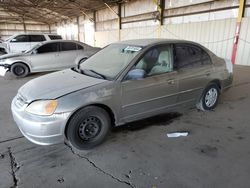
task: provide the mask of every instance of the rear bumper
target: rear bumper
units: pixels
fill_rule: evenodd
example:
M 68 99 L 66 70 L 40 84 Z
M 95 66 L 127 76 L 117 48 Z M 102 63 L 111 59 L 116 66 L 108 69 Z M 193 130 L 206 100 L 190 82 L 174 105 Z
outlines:
M 232 88 L 233 82 L 233 73 L 230 73 L 229 77 L 226 79 L 222 81 L 222 92 L 230 88 L 231 86 Z

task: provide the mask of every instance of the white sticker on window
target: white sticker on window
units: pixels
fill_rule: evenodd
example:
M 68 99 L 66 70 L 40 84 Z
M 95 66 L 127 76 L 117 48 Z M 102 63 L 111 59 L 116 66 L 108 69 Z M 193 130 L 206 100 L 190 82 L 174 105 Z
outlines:
M 141 50 L 142 48 L 141 47 L 131 46 L 127 46 L 124 50 L 124 51 L 128 51 L 137 52 Z

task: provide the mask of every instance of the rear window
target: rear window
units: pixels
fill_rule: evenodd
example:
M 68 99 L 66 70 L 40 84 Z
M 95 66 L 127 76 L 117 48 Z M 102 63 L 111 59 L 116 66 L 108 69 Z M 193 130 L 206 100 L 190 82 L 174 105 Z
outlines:
M 84 47 L 78 44 L 77 43 L 77 48 L 78 50 L 83 49 L 84 49 Z
M 61 45 L 61 51 L 67 51 L 76 50 L 77 48 L 76 44 L 72 42 L 62 42 Z
M 200 66 L 208 64 L 211 64 L 210 58 L 209 58 L 208 54 L 198 47 L 193 45 L 183 44 L 176 44 L 174 53 L 175 52 L 174 56 L 175 62 L 175 68 L 180 69 L 187 68 L 191 68 Z
M 30 35 L 30 42 L 41 42 L 46 40 L 44 36 L 45 35 Z
M 48 35 L 51 40 L 56 40 L 61 39 L 63 38 L 59 35 Z

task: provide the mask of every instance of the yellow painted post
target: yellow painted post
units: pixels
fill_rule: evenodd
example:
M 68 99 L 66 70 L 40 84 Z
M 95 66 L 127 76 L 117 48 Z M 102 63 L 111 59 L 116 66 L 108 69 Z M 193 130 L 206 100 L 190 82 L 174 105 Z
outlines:
M 157 38 L 161 38 L 161 32 L 162 26 L 163 20 L 162 22 L 163 16 L 163 12 L 161 11 L 164 11 L 164 4 L 161 0 L 160 5 L 159 4 L 157 0 L 152 0 L 153 3 L 156 4 L 157 8 L 158 13 L 159 11 L 160 16 L 159 20 L 159 24 L 157 28 Z
M 240 30 L 242 18 L 244 15 L 245 4 L 245 0 L 240 0 L 238 15 L 237 19 L 236 30 L 234 40 L 233 49 L 231 59 L 232 63 L 235 64 L 236 57 L 237 51 L 238 43 L 240 32 Z

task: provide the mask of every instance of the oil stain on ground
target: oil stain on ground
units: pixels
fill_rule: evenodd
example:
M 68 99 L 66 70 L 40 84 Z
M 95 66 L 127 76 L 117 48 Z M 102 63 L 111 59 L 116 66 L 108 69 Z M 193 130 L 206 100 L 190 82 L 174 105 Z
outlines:
M 201 145 L 201 146 L 197 148 L 198 152 L 203 155 L 205 155 L 211 157 L 217 157 L 218 151 L 217 147 L 212 146 L 208 145 Z

